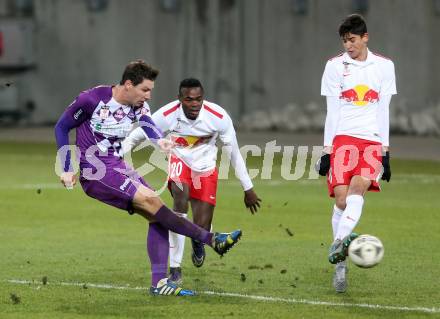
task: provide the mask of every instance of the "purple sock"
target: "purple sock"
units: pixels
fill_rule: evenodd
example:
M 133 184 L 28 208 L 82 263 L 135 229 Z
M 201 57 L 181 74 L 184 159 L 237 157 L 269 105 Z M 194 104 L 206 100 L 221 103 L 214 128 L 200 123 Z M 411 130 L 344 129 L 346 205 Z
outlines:
M 162 226 L 174 232 L 199 241 L 204 243 L 212 247 L 212 238 L 213 234 L 184 218 L 179 216 L 172 211 L 164 205 L 157 211 L 154 217 Z
M 147 250 L 151 265 L 151 274 L 152 286 L 156 287 L 159 280 L 167 277 L 167 271 L 169 248 L 169 242 L 168 238 L 169 232 L 168 230 L 158 223 L 150 223 L 147 238 Z

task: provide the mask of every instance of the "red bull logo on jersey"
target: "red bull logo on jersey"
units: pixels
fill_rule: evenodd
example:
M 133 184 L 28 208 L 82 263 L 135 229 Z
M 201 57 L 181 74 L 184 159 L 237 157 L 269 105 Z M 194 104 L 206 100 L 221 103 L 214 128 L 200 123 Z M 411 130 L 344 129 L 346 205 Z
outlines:
M 191 148 L 201 144 L 206 143 L 213 137 L 211 136 L 172 136 L 171 138 L 174 143 L 178 146 L 183 147 L 187 147 Z
M 346 102 L 350 102 L 354 105 L 360 106 L 364 106 L 370 103 L 374 103 L 379 101 L 379 93 L 376 91 L 370 88 L 366 85 L 357 85 L 350 89 L 341 92 L 340 99 L 344 99 Z

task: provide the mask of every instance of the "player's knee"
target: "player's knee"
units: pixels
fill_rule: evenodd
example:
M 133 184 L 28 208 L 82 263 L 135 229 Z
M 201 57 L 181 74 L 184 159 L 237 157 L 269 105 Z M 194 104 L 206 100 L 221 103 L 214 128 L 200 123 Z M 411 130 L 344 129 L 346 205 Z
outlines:
M 182 198 L 174 198 L 174 210 L 178 212 L 185 213 L 187 213 L 188 209 L 188 202 L 186 199 Z
M 160 208 L 163 204 L 159 197 L 155 196 L 142 196 L 141 200 L 141 204 L 144 208 L 150 212 L 155 211 Z
M 335 203 L 338 208 L 342 210 L 345 210 L 346 206 L 346 197 L 339 197 L 341 198 L 336 198 Z
M 363 195 L 365 191 L 365 190 L 363 185 L 351 185 L 349 191 L 349 195 Z
M 189 203 L 189 192 L 187 188 L 185 186 L 182 190 L 178 189 L 175 189 L 178 187 L 174 184 L 172 184 L 172 193 L 174 204 L 174 210 L 182 213 L 186 213 L 188 210 L 189 206 L 188 201 Z

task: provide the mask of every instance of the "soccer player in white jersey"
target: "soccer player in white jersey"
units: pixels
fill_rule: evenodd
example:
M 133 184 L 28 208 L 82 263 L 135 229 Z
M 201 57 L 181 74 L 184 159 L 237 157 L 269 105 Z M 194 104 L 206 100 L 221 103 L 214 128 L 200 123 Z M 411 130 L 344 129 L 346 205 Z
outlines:
M 339 28 L 339 32 L 345 52 L 328 61 L 322 78 L 321 95 L 326 96 L 327 108 L 324 137 L 324 153 L 320 160 L 319 167 L 319 174 L 327 177 L 329 195 L 335 198 L 335 204 L 333 208 L 332 223 L 334 241 L 330 248 L 328 259 L 332 264 L 336 264 L 333 285 L 337 292 L 345 292 L 347 287 L 345 259 L 350 242 L 359 235 L 352 232 L 360 219 L 364 201 L 364 194 L 368 191 L 380 191 L 379 179 L 389 182 L 391 177 L 389 147 L 389 106 L 391 98 L 396 92 L 394 65 L 391 60 L 370 51 L 367 46 L 369 38 L 365 21 L 359 14 L 353 14 L 344 19 Z
M 211 228 L 216 197 L 218 174 L 216 163 L 218 149 L 216 143 L 219 138 L 226 147 L 224 149 L 229 152 L 232 164 L 244 190 L 244 204 L 254 214 L 260 206 L 260 200 L 253 189 L 253 185 L 249 176 L 243 159 L 240 153 L 232 120 L 225 110 L 217 104 L 204 100 L 204 88 L 198 79 L 188 78 L 180 82 L 178 100 L 169 103 L 161 108 L 152 115 L 152 119 L 159 129 L 170 134 L 175 146 L 170 157 L 168 186 L 174 201 L 174 211 L 181 213 L 186 218 L 190 201 L 194 223 L 207 230 Z M 181 284 L 181 264 L 184 247 L 184 236 L 170 232 L 170 279 L 177 283 Z M 205 257 L 204 244 L 196 240 L 192 240 L 192 262 L 197 267 L 202 267 Z M 123 148 L 127 151 L 147 138 L 143 130 L 139 128 L 134 130 L 124 142 Z

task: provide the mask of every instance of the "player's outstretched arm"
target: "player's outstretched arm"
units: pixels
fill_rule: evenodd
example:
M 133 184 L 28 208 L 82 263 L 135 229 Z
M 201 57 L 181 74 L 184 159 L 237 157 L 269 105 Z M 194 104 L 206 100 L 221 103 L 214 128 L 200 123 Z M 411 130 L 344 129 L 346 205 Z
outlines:
M 230 155 L 232 166 L 234 167 L 236 175 L 239 179 L 241 183 L 244 190 L 244 202 L 246 207 L 249 208 L 252 214 L 256 213 L 260 207 L 261 199 L 257 195 L 253 189 L 253 185 L 251 180 L 247 171 L 246 165 L 238 147 L 238 144 L 235 135 L 230 146 L 225 149 L 230 150 Z
M 240 181 L 244 191 L 244 202 L 246 207 L 249 208 L 252 214 L 256 213 L 260 206 L 261 199 L 256 194 L 253 189 L 253 184 L 247 170 L 246 165 L 240 151 L 238 144 L 234 127 L 231 119 L 229 116 L 225 116 L 226 124 L 220 132 L 219 136 L 225 147 L 222 149 L 227 152 L 229 158 L 231 163 L 235 170 L 235 174 Z
M 130 152 L 145 140 L 149 139 L 144 130 L 140 126 L 134 130 L 123 140 L 121 144 L 122 148 L 122 156 Z M 154 139 L 151 141 L 158 146 L 164 153 L 169 153 L 175 145 L 175 143 L 168 139 L 164 138 L 159 138 L 159 135 L 154 135 Z
M 229 143 L 224 149 L 228 154 L 230 158 L 232 166 L 234 167 L 236 176 L 240 181 L 244 190 L 244 202 L 246 207 L 249 208 L 252 214 L 256 213 L 260 206 L 261 199 L 257 195 L 254 191 L 252 182 L 249 175 L 247 171 L 246 165 L 238 147 L 236 138 L 234 134 Z
M 130 151 L 136 146 L 146 139 L 150 140 L 153 144 L 157 145 L 160 149 L 168 154 L 175 145 L 171 140 L 164 138 L 164 135 L 162 131 L 155 123 L 152 118 L 147 115 L 142 115 L 139 120 L 140 127 L 134 130 L 130 134 L 123 142 L 122 145 L 123 155 Z
M 138 145 L 148 138 L 147 137 L 141 127 L 139 127 L 130 132 L 130 134 L 122 141 L 121 145 L 122 149 L 122 155 L 124 155 L 130 152 Z

